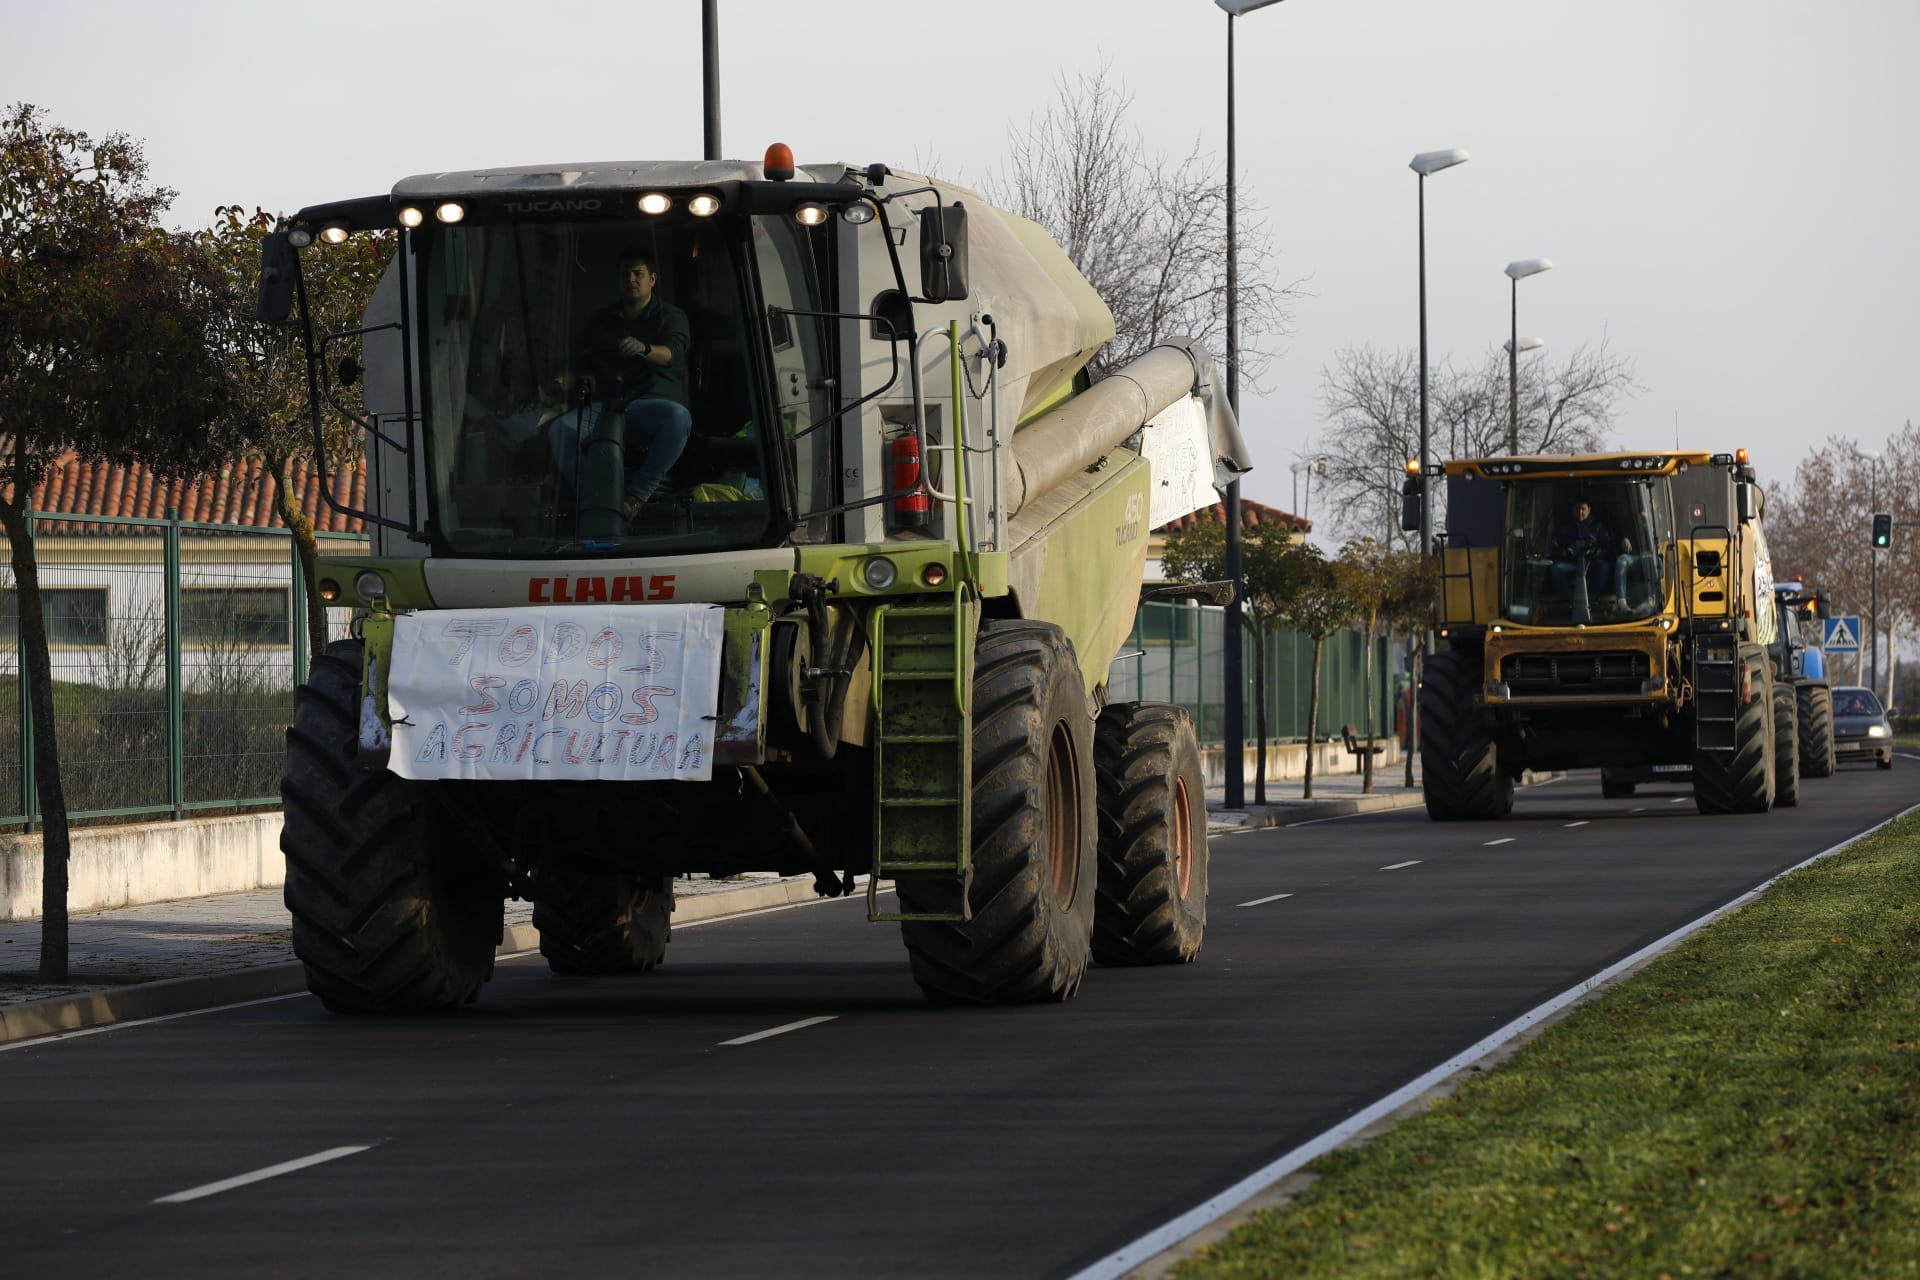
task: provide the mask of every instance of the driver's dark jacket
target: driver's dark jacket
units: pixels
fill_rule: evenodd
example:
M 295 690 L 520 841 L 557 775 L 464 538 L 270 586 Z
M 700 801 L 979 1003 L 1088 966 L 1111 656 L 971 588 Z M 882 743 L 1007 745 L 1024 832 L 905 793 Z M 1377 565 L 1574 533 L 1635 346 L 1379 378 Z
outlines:
M 584 343 L 584 371 L 599 381 L 594 397 L 616 408 L 639 398 L 660 398 L 687 405 L 686 374 L 690 327 L 685 311 L 661 300 L 657 292 L 647 306 L 629 320 L 617 303 L 595 312 L 588 322 Z M 671 352 L 670 362 L 663 367 L 642 356 L 628 356 L 619 350 L 620 340 L 629 337 L 650 345 L 666 346 Z
M 1586 520 L 1568 521 L 1556 531 L 1553 550 L 1558 556 L 1572 556 L 1583 550 L 1594 556 L 1609 554 L 1613 551 L 1614 545 L 1610 529 L 1595 515 Z

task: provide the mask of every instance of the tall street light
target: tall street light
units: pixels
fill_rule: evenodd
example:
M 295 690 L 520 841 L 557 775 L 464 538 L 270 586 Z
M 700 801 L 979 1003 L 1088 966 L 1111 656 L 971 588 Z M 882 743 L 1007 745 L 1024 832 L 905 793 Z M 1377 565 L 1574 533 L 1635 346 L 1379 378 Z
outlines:
M 1517 354 L 1542 348 L 1546 346 L 1544 339 L 1534 336 L 1520 337 L 1516 334 L 1502 346 L 1510 355 L 1510 414 L 1509 455 L 1518 455 L 1517 411 Z
M 1241 548 L 1241 508 L 1238 478 L 1230 483 L 1224 496 L 1226 572 L 1234 585 L 1234 600 L 1225 612 L 1223 632 L 1223 677 L 1225 781 L 1225 807 L 1230 810 L 1244 808 L 1244 677 L 1242 647 L 1243 574 Z M 1236 222 L 1237 214 L 1237 188 L 1235 139 L 1234 32 L 1235 19 L 1281 0 L 1214 0 L 1227 15 L 1226 232 L 1227 275 L 1226 288 L 1226 353 L 1228 402 L 1238 418 L 1238 335 Z
M 1870 632 L 1869 636 L 1870 674 L 1869 687 L 1878 693 L 1878 643 L 1877 567 L 1879 556 L 1879 548 L 1870 546 Z M 1870 487 L 1869 516 L 1878 510 L 1877 497 L 1877 471 L 1882 455 L 1877 451 L 1856 448 L 1851 450 L 1854 457 L 1870 462 Z
M 1419 451 L 1422 505 L 1421 526 L 1421 555 L 1432 554 L 1432 471 L 1429 434 L 1429 386 L 1424 219 L 1424 182 L 1429 175 L 1465 162 L 1469 159 L 1469 153 L 1461 148 L 1419 153 L 1412 158 L 1409 166 L 1418 176 L 1419 339 L 1420 347 L 1420 418 Z
M 1302 474 L 1307 474 L 1307 507 L 1310 507 L 1311 493 L 1311 481 L 1314 476 L 1325 477 L 1328 473 L 1330 459 L 1325 455 L 1320 455 L 1314 458 L 1302 460 L 1290 464 L 1290 470 L 1293 476 L 1293 510 L 1304 519 L 1309 514 L 1301 505 L 1300 478 Z
M 1522 346 L 1517 329 L 1517 284 L 1519 280 L 1551 269 L 1553 263 L 1545 258 L 1511 261 L 1504 270 L 1511 282 L 1511 321 L 1510 340 L 1507 346 L 1510 358 L 1510 408 L 1509 455 L 1518 455 L 1517 399 L 1517 355 L 1519 350 L 1533 348 Z M 1542 345 L 1538 339 L 1528 339 L 1533 346 Z
M 703 0 L 703 92 L 704 158 L 708 160 L 721 160 L 720 95 L 720 77 L 718 43 L 718 0 Z

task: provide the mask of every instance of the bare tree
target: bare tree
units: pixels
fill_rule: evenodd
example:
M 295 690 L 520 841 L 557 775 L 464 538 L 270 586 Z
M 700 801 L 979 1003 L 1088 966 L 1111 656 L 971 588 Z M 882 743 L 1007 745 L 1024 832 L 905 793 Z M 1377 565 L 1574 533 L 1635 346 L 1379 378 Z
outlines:
M 1342 349 L 1322 372 L 1322 405 L 1328 428 L 1317 447 L 1330 459 L 1327 478 L 1340 530 L 1354 535 L 1411 541 L 1398 531 L 1398 512 L 1406 460 L 1418 457 L 1420 388 L 1417 352 L 1363 347 Z M 1559 364 L 1523 368 L 1518 390 L 1519 443 L 1522 454 L 1594 452 L 1606 446 L 1622 401 L 1638 391 L 1631 361 L 1614 353 L 1605 339 L 1581 346 Z M 1505 353 L 1495 348 L 1480 363 L 1464 370 L 1447 361 L 1429 367 L 1429 438 L 1434 459 L 1500 455 L 1507 451 L 1509 379 Z
M 1188 336 L 1223 351 L 1225 330 L 1227 193 L 1223 168 L 1197 145 L 1178 161 L 1151 151 L 1127 119 L 1133 97 L 1103 63 L 1096 71 L 1058 82 L 1055 104 L 1024 127 L 1010 130 L 1006 163 L 983 184 L 989 198 L 1048 230 L 1115 315 L 1117 334 L 1090 366 L 1096 376 L 1125 363 L 1168 336 Z M 1270 341 L 1286 334 L 1297 283 L 1281 284 L 1274 273 L 1275 252 L 1260 212 L 1242 197 L 1236 212 L 1240 370 L 1254 384 L 1274 355 Z

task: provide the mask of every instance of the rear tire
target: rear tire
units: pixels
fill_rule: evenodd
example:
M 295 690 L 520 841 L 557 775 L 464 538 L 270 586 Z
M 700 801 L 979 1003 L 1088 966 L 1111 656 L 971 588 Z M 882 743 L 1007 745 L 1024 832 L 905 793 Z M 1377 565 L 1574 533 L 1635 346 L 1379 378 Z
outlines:
M 1825 684 L 1799 684 L 1796 689 L 1800 771 L 1802 777 L 1819 778 L 1832 776 L 1837 768 L 1831 689 Z
M 454 1008 L 473 1001 L 490 975 L 503 924 L 504 888 L 494 872 L 460 856 L 463 845 L 447 838 L 425 784 L 405 781 L 387 770 L 365 771 L 357 762 L 362 642 L 342 640 L 314 660 L 308 681 L 298 689 L 283 784 L 284 818 L 281 845 L 287 864 L 284 900 L 292 916 L 292 948 L 306 969 L 309 989 L 330 1007 L 341 1011 L 412 1012 Z
M 1734 748 L 1731 752 L 1695 751 L 1692 784 L 1698 810 L 1708 814 L 1765 813 L 1774 802 L 1773 740 L 1774 730 L 1770 686 L 1764 657 L 1757 657 L 1757 649 L 1742 645 L 1741 656 L 1748 669 L 1749 696 L 1735 708 Z
M 1798 802 L 1798 783 L 1800 775 L 1797 699 L 1791 685 L 1775 684 L 1772 695 L 1775 763 L 1775 807 L 1795 807 Z
M 901 928 L 915 979 L 934 1003 L 1011 1004 L 1066 1000 L 1076 992 L 1087 968 L 1096 890 L 1096 823 L 1087 694 L 1071 643 L 1058 627 L 1036 621 L 983 621 L 977 638 L 973 687 L 970 921 L 904 921 Z M 957 913 L 961 886 L 950 880 L 901 878 L 895 883 L 903 912 Z
M 553 973 L 574 976 L 646 973 L 662 961 L 669 938 L 673 891 L 661 879 L 622 874 L 616 870 L 578 860 L 550 857 L 540 868 L 534 880 L 535 905 L 532 920 L 540 936 L 540 949 Z
M 1208 860 L 1204 776 L 1191 721 L 1186 709 L 1158 703 L 1111 704 L 1102 713 L 1095 728 L 1094 757 L 1098 811 L 1098 893 L 1095 903 L 1091 954 L 1103 965 L 1188 964 L 1199 954 L 1205 933 Z
M 1510 813 L 1513 805 L 1513 779 L 1500 765 L 1495 741 L 1484 711 L 1472 699 L 1481 678 L 1481 666 L 1459 651 L 1430 654 L 1423 662 L 1419 706 L 1419 727 L 1424 799 L 1430 818 L 1437 821 L 1496 819 Z

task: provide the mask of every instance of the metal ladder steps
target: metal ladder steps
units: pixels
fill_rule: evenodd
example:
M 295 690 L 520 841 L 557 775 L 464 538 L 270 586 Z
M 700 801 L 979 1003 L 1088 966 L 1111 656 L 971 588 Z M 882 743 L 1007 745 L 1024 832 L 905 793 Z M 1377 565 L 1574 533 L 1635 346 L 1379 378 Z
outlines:
M 965 921 L 970 835 L 968 797 L 971 787 L 969 711 L 964 702 L 961 638 L 971 634 L 970 610 L 957 604 L 888 606 L 878 619 L 876 690 L 879 717 L 875 742 L 879 758 L 873 874 L 876 880 L 900 878 L 959 885 L 958 910 L 951 912 L 883 912 L 870 894 L 870 920 Z

